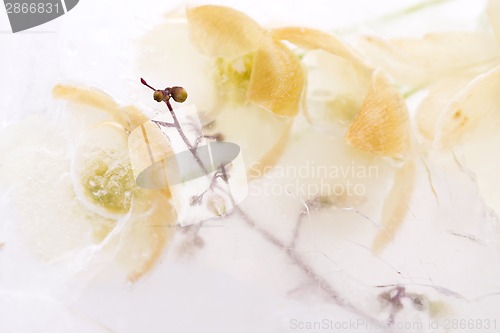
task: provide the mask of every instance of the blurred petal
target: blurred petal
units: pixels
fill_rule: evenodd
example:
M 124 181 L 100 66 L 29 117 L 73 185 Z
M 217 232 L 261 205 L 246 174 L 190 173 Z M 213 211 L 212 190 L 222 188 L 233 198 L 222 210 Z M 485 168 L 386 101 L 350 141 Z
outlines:
M 500 57 L 500 47 L 492 34 L 479 32 L 451 32 L 449 33 L 437 33 L 426 35 L 423 39 L 417 38 L 386 40 L 375 37 L 364 37 L 358 41 L 356 49 L 371 65 L 383 68 L 398 83 L 412 87 L 419 87 L 460 71 L 473 71 L 477 73 L 493 66 Z
M 310 123 L 318 127 L 327 129 L 339 123 L 345 126 L 349 126 L 360 109 L 366 96 L 368 89 L 370 85 L 371 77 L 367 71 L 360 72 L 353 62 L 348 59 L 340 57 L 322 50 L 314 50 L 306 53 L 303 59 L 303 63 L 307 70 L 307 92 L 305 102 L 304 112 L 307 119 Z
M 276 39 L 286 40 L 299 47 L 308 50 L 320 49 L 333 54 L 350 60 L 364 68 L 363 62 L 356 53 L 340 40 L 334 36 L 318 30 L 299 27 L 285 27 L 287 28 L 272 29 L 272 36 Z
M 384 201 L 381 219 L 382 228 L 377 234 L 373 242 L 372 248 L 375 253 L 379 252 L 391 241 L 392 241 L 397 231 L 403 222 L 408 212 L 408 207 L 414 187 L 415 179 L 415 166 L 413 161 L 409 159 L 396 174 L 394 181 L 393 186 Z
M 498 147 L 500 143 L 500 137 L 498 129 L 500 125 L 500 97 L 498 88 L 500 84 L 500 66 L 477 77 L 450 99 L 446 109 L 442 113 L 436 127 L 436 142 L 442 147 L 453 149 L 454 157 L 462 163 L 460 166 L 473 173 L 479 192 L 487 205 L 499 215 L 500 209 L 500 181 L 498 171 L 498 161 L 500 157 Z
M 137 59 L 139 74 L 157 88 L 164 88 L 168 86 L 182 86 L 189 94 L 187 102 L 196 105 L 202 115 L 209 115 L 213 110 L 218 97 L 216 84 L 214 84 L 214 60 L 199 53 L 197 49 L 189 41 L 188 24 L 183 12 L 181 17 L 169 15 L 164 23 L 153 28 L 142 38 L 140 43 L 141 51 Z M 134 103 L 148 105 L 152 99 L 152 92 L 148 93 L 142 87 L 134 97 Z
M 488 2 L 487 9 L 487 13 L 489 21 L 497 38 L 497 42 L 499 42 L 500 44 L 500 1 L 498 0 L 489 0 Z
M 292 119 L 288 117 L 282 117 L 252 104 L 243 107 L 227 106 L 222 109 L 215 121 L 204 129 L 204 132 L 209 135 L 222 135 L 224 141 L 236 143 L 240 146 L 243 153 L 243 157 L 249 178 L 258 178 L 264 174 L 268 167 L 273 166 L 281 155 L 288 141 L 290 130 L 292 123 Z
M 303 61 L 307 69 L 307 100 L 304 107 L 305 116 L 309 122 L 322 127 L 329 127 L 335 122 L 346 122 L 351 123 L 354 116 L 358 111 L 364 99 L 370 81 L 371 71 L 358 56 L 343 42 L 334 36 L 318 30 L 298 27 L 286 27 L 272 30 L 272 34 L 275 39 L 286 40 L 305 50 L 310 50 L 305 55 Z
M 288 143 L 293 122 L 288 120 L 288 124 L 284 125 L 279 134 L 280 134 L 275 140 L 271 146 L 269 150 L 262 155 L 258 161 L 254 162 L 248 172 L 249 179 L 253 179 L 258 178 L 266 173 L 266 169 L 267 170 L 275 165 L 283 153 Z
M 298 57 L 282 43 L 269 38 L 264 44 L 256 53 L 252 72 L 247 92 L 247 96 L 250 102 L 252 102 L 279 115 L 286 116 L 293 116 L 297 114 L 299 110 L 301 96 L 305 81 L 304 71 Z
M 259 47 L 260 43 L 264 36 L 265 30 L 256 22 L 243 13 L 231 8 L 220 6 L 206 5 L 187 9 L 187 15 L 189 26 L 189 33 L 192 41 L 203 54 L 214 57 L 234 58 L 255 50 Z
M 401 158 L 409 146 L 409 123 L 408 114 L 404 99 L 390 82 L 386 76 L 378 70 L 373 75 L 372 80 L 372 84 L 361 109 L 354 120 L 345 137 L 346 142 L 360 149 L 368 151 L 378 155 Z
M 500 124 L 500 96 L 499 92 L 500 82 L 500 66 L 486 73 L 479 76 L 472 81 L 451 100 L 448 107 L 440 119 L 438 126 L 438 139 L 441 144 L 447 146 L 456 144 L 461 139 L 464 134 L 469 134 L 474 130 L 483 130 L 479 125 L 490 127 L 494 124 Z
M 170 201 L 164 196 L 160 190 L 138 190 L 135 194 L 130 217 L 117 240 L 119 245 L 116 255 L 116 260 L 126 269 L 128 278 L 132 282 L 136 281 L 154 267 L 154 265 L 160 257 L 172 234 L 175 230 L 176 222 L 176 215 Z
M 164 168 L 160 167 L 166 158 L 170 157 L 174 154 L 169 139 L 159 128 L 153 121 L 148 121 L 140 125 L 140 128 L 131 132 L 128 136 L 128 148 L 131 166 L 133 172 L 134 178 L 139 185 L 146 188 L 150 188 L 145 184 L 155 184 L 152 188 L 163 188 L 167 197 L 171 197 L 169 186 L 167 179 L 168 178 Z
M 92 107 L 98 110 L 98 113 L 105 114 L 107 113 L 113 120 L 129 131 L 148 120 L 149 119 L 136 108 L 132 106 L 121 107 L 112 97 L 103 92 L 96 89 L 91 89 L 59 84 L 54 87 L 52 93 L 56 99 L 62 99 L 73 102 Z M 86 110 L 89 111 L 88 107 Z
M 0 167 L 0 187 L 9 188 L 9 204 L 17 216 L 16 223 L 20 229 L 19 236 L 23 239 L 30 254 L 44 261 L 56 260 L 94 243 L 93 234 L 95 225 L 112 225 L 114 221 L 98 215 L 88 210 L 75 196 L 72 182 L 69 176 L 70 152 L 68 141 L 71 137 L 67 132 L 66 124 L 62 124 L 49 119 L 45 116 L 35 114 L 21 122 L 3 129 L 0 136 L 2 160 Z
M 419 133 L 427 140 L 432 142 L 435 138 L 436 127 L 441 116 L 448 106 L 451 100 L 459 91 L 465 87 L 472 78 L 465 76 L 457 77 L 455 76 L 438 81 L 430 87 L 427 95 L 420 103 L 417 107 L 415 118 L 416 123 Z

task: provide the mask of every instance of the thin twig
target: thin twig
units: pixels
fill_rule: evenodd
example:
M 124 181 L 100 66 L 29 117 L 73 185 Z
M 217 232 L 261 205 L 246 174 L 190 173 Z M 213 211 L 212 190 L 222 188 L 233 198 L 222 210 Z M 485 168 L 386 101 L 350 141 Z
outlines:
M 244 211 L 237 205 L 231 192 L 229 186 L 226 193 L 230 199 L 234 208 L 233 211 L 237 212 L 246 225 L 263 237 L 267 241 L 275 246 L 280 250 L 284 250 L 289 259 L 300 269 L 304 275 L 317 284 L 334 303 L 368 321 L 378 327 L 382 326 L 380 322 L 358 308 L 353 304 L 342 298 L 339 294 L 330 284 L 326 279 L 316 273 L 312 267 L 308 265 L 299 253 L 293 247 L 287 246 L 281 241 L 269 232 L 261 227 Z M 173 120 L 173 124 L 184 142 L 191 152 L 199 165 L 204 171 L 208 177 L 208 172 L 197 153 L 197 149 L 190 143 L 181 127 L 176 115 L 168 99 L 163 102 L 165 102 L 169 110 Z M 216 187 L 222 189 L 214 181 L 219 176 L 214 175 L 210 186 L 212 189 Z M 202 225 L 194 229 L 194 236 L 197 237 Z M 142 78 L 141 82 L 154 90 Z M 300 216 L 296 228 L 300 228 L 301 219 Z M 225 181 L 227 185 L 227 175 Z M 308 207 L 305 211 L 308 212 Z
M 341 297 L 330 284 L 328 281 L 316 273 L 312 267 L 308 265 L 295 249 L 288 247 L 282 242 L 266 230 L 262 228 L 252 219 L 238 206 L 234 205 L 235 209 L 246 224 L 252 229 L 273 245 L 280 249 L 284 249 L 284 250 L 289 258 L 302 272 L 305 275 L 311 280 L 317 283 L 319 286 L 334 303 L 344 308 L 377 326 L 381 326 L 379 321 L 372 317 Z

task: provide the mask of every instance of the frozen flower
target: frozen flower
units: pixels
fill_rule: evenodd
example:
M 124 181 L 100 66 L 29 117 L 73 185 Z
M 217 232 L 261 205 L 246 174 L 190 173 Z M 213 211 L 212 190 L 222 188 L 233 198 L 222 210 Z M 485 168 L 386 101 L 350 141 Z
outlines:
M 49 112 L 31 117 L 3 131 L 0 149 L 3 159 L 0 183 L 11 189 L 10 205 L 18 217 L 22 232 L 19 238 L 26 242 L 33 255 L 43 261 L 64 264 L 69 274 L 117 274 L 105 268 L 114 266 L 130 281 L 135 281 L 151 269 L 160 257 L 174 230 L 175 212 L 169 200 L 170 192 L 161 190 L 144 190 L 137 187 L 131 167 L 127 142 L 128 133 L 148 119 L 137 108 L 130 106 L 122 107 L 106 94 L 94 90 L 58 85 L 53 89 L 54 97 L 67 102 L 52 102 Z
M 415 120 L 422 141 L 429 152 L 436 151 L 453 153 L 449 158 L 454 159 L 474 173 L 479 190 L 487 205 L 500 213 L 500 201 L 499 180 L 495 165 L 499 158 L 497 146 L 500 138 L 498 134 L 500 103 L 498 92 L 500 81 L 500 0 L 489 0 L 486 10 L 490 30 L 482 31 L 442 33 L 429 34 L 422 39 L 403 39 L 388 41 L 372 37 L 362 40 L 359 44 L 359 50 L 375 64 L 382 66 L 400 84 L 411 90 L 426 90 L 426 94 L 416 108 Z
M 346 142 L 353 147 L 379 156 L 396 158 L 404 161 L 401 170 L 395 171 L 395 181 L 384 205 L 380 221 L 382 227 L 373 245 L 378 251 L 393 238 L 397 228 L 405 218 L 413 186 L 414 170 L 411 152 L 408 114 L 404 100 L 386 76 L 379 71 L 375 72 L 347 45 L 332 35 L 312 29 L 297 27 L 284 27 L 267 31 L 245 15 L 230 8 L 215 6 L 203 6 L 189 9 L 187 13 L 190 39 L 201 53 L 216 58 L 218 71 L 215 77 L 222 97 L 234 103 L 250 103 L 281 116 L 295 116 L 301 107 L 308 122 L 315 127 L 309 134 L 328 140 L 327 136 L 317 133 L 323 129 L 334 134 L 338 129 L 348 127 Z M 265 167 L 288 160 L 286 151 L 299 151 L 301 146 L 294 142 L 294 138 L 298 137 L 307 142 L 308 131 L 307 126 L 302 130 L 293 132 L 290 140 L 287 133 L 280 141 L 280 145 L 269 150 L 264 161 L 258 164 L 250 164 L 251 176 L 260 175 Z M 394 170 L 382 162 L 358 155 L 355 151 L 344 150 L 341 140 L 338 145 L 331 146 L 325 154 L 331 156 L 345 154 L 342 164 L 352 160 L 390 170 Z M 235 117 L 236 112 L 232 109 L 227 113 L 217 115 L 216 124 L 229 120 L 234 128 L 241 132 L 243 128 L 252 124 L 261 133 L 260 126 L 269 126 L 269 120 L 260 118 L 258 123 L 244 122 Z M 259 149 L 258 139 L 253 131 L 249 137 L 235 141 L 243 146 L 243 152 Z M 389 179 L 390 175 L 376 181 L 364 179 L 359 182 L 372 191 Z M 346 177 L 342 179 L 330 179 L 325 181 L 335 182 L 347 189 L 352 178 Z M 340 162 L 328 157 L 326 164 L 334 165 Z M 293 52 L 283 41 L 290 43 L 296 48 Z M 312 200 L 311 193 L 302 200 Z M 278 160 L 282 150 L 286 156 Z M 317 160 L 317 156 L 311 154 L 309 158 Z M 301 179 L 301 184 L 311 181 Z M 333 193 L 317 193 L 321 195 L 330 195 Z M 351 205 L 358 199 L 351 199 Z M 283 145 L 288 141 L 290 146 Z

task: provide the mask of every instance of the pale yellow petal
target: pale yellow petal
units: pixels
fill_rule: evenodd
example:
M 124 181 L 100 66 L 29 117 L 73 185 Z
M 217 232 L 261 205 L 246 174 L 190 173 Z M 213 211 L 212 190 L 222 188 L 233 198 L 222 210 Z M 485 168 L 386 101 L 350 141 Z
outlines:
M 500 151 L 498 148 L 500 145 L 500 133 L 498 130 L 500 124 L 497 120 L 491 123 L 493 124 L 479 126 L 478 131 L 475 131 L 461 140 L 458 150 L 462 158 L 462 162 L 466 169 L 473 173 L 479 193 L 487 206 L 495 211 L 496 215 L 500 215 L 500 177 L 498 161 L 500 161 Z
M 497 38 L 498 43 L 500 43 L 500 1 L 498 0 L 489 0 L 488 2 L 487 9 L 487 13 L 490 25 L 491 25 L 495 34 Z
M 257 161 L 252 164 L 247 173 L 250 180 L 253 179 L 258 178 L 266 173 L 266 169 L 267 170 L 275 165 L 283 153 L 287 143 L 290 137 L 290 134 L 293 122 L 289 121 L 288 124 L 283 127 L 279 137 L 276 137 L 276 141 L 271 145 L 270 149 L 261 156 Z
M 128 122 L 127 130 L 130 132 L 140 125 L 149 120 L 147 116 L 134 106 L 125 106 L 120 108 L 121 112 L 126 114 L 128 119 L 127 118 Z
M 499 93 L 500 81 L 500 66 L 479 76 L 472 81 L 451 100 L 440 120 L 437 128 L 438 140 L 442 146 L 451 146 L 463 139 L 463 136 L 475 131 L 484 131 L 500 124 L 500 97 Z
M 498 214 L 500 213 L 500 182 L 498 169 L 500 137 L 500 96 L 497 91 L 500 84 L 500 66 L 477 77 L 451 99 L 436 127 L 436 141 L 439 146 L 453 150 L 462 167 L 472 174 L 476 183 L 480 196 L 487 206 L 492 209 Z
M 62 258 L 93 243 L 93 221 L 105 225 L 114 221 L 92 214 L 76 199 L 68 172 L 69 164 L 67 141 L 68 135 L 52 121 L 47 118 L 37 114 L 32 114 L 23 121 L 3 129 L 1 133 L 1 147 L 2 160 L 0 168 L 0 186 L 12 189 L 9 193 L 9 204 L 12 210 L 16 215 L 16 228 L 20 228 L 18 238 L 25 244 L 27 252 L 35 258 L 48 262 Z
M 210 114 L 215 107 L 218 96 L 217 87 L 213 79 L 214 73 L 214 59 L 201 54 L 193 44 L 189 42 L 188 24 L 183 11 L 181 18 L 169 16 L 164 23 L 156 26 L 141 38 L 139 46 L 140 50 L 137 59 L 137 73 L 155 87 L 163 89 L 168 86 L 181 86 L 188 92 L 189 96 L 186 103 L 195 104 L 200 114 Z M 133 103 L 148 105 L 151 103 L 153 92 L 144 90 L 148 88 L 137 85 Z M 166 106 L 157 106 L 163 108 L 166 112 Z M 136 78 L 138 83 L 140 78 Z
M 148 188 L 160 188 L 164 189 L 166 196 L 170 198 L 171 196 L 168 179 L 169 177 L 165 168 L 165 160 L 174 154 L 169 140 L 156 124 L 151 121 L 142 124 L 135 130 L 130 133 L 128 137 L 128 147 L 131 166 L 135 179 L 139 185 Z M 169 168 L 176 168 L 177 164 L 169 164 Z
M 285 27 L 285 28 L 272 29 L 272 36 L 276 39 L 286 40 L 299 47 L 308 50 L 320 49 L 325 51 L 352 61 L 362 67 L 365 66 L 361 58 L 348 46 L 338 38 L 330 34 L 317 30 L 308 28 L 296 27 Z
M 397 90 L 391 83 L 386 76 L 379 71 L 376 71 L 373 76 L 372 83 L 361 109 L 355 118 L 345 137 L 346 142 L 360 149 L 368 151 L 378 155 L 401 158 L 408 149 L 409 145 L 409 125 L 408 112 L 403 98 Z
M 134 282 L 152 269 L 162 254 L 168 242 L 176 227 L 176 214 L 169 200 L 164 196 L 160 190 L 140 190 L 135 193 L 130 219 L 119 238 L 120 245 L 115 259 L 125 268 L 129 281 Z
M 272 34 L 275 39 L 285 40 L 309 52 L 305 54 L 303 61 L 307 70 L 307 97 L 304 102 L 304 115 L 310 123 L 327 128 L 336 122 L 351 122 L 354 115 L 358 110 L 366 93 L 367 85 L 370 80 L 372 70 L 364 62 L 348 45 L 333 35 L 314 29 L 298 27 L 286 27 L 272 30 Z
M 317 127 L 327 129 L 340 123 L 345 126 L 349 126 L 360 109 L 369 87 L 371 79 L 371 75 L 365 71 L 359 71 L 352 61 L 321 50 L 314 50 L 306 53 L 302 60 L 307 72 L 307 82 L 304 112 L 306 119 Z
M 298 113 L 300 105 L 301 96 L 305 81 L 304 71 L 299 60 L 295 54 L 282 43 L 269 38 L 262 47 L 256 52 L 252 71 L 247 93 L 248 100 L 258 105 L 279 115 L 286 116 L 293 116 Z
M 290 130 L 292 123 L 292 119 L 288 117 L 282 117 L 252 104 L 242 107 L 237 107 L 229 106 L 222 109 L 215 121 L 203 130 L 209 135 L 222 135 L 225 141 L 236 143 L 241 149 L 245 165 L 247 169 L 247 174 L 249 178 L 257 178 L 263 175 L 266 169 L 274 165 L 282 153 L 288 141 Z
M 471 71 L 479 73 L 497 64 L 500 56 L 500 44 L 496 42 L 495 38 L 491 33 L 477 32 L 450 32 L 429 34 L 422 38 L 411 38 L 388 40 L 370 36 L 361 38 L 356 42 L 356 50 L 370 65 L 383 68 L 399 84 L 415 87 L 426 85 L 458 71 Z
M 307 52 L 303 60 L 307 67 L 308 81 L 308 88 L 307 99 L 304 109 L 305 115 L 308 121 L 322 127 L 328 127 L 334 122 L 351 122 L 354 115 L 358 110 L 366 93 L 367 85 L 369 83 L 372 70 L 363 61 L 349 46 L 335 36 L 318 30 L 299 27 L 286 27 L 272 30 L 272 34 L 275 39 L 285 40 L 301 48 L 313 52 Z
M 102 114 L 108 114 L 112 120 L 116 122 L 129 131 L 133 129 L 140 124 L 148 120 L 146 116 L 134 106 L 121 107 L 112 97 L 105 93 L 96 89 L 76 87 L 74 86 L 58 84 L 54 87 L 52 91 L 53 96 L 57 99 L 61 99 L 92 107 Z
M 418 131 L 426 140 L 431 141 L 435 140 L 436 127 L 440 118 L 447 108 L 451 100 L 459 91 L 465 87 L 472 78 L 467 76 L 455 77 L 457 76 L 444 79 L 431 86 L 426 97 L 421 101 L 416 110 L 415 119 Z
M 500 66 L 476 78 L 452 99 L 441 120 L 438 124 L 437 137 L 438 143 L 457 152 L 463 166 L 473 174 L 480 194 L 485 203 L 498 214 L 500 213 L 500 182 L 498 169 L 500 137 L 499 133 L 500 123 L 500 96 L 497 91 L 500 84 Z
M 255 50 L 259 47 L 260 43 L 264 36 L 265 30 L 256 22 L 243 13 L 231 8 L 221 6 L 209 5 L 194 7 L 187 10 L 187 15 L 189 26 L 189 32 L 191 40 L 198 48 L 202 53 L 213 57 L 234 58 Z
M 415 166 L 413 160 L 408 160 L 397 173 L 392 187 L 384 202 L 381 218 L 381 229 L 377 234 L 372 244 L 372 248 L 375 253 L 382 251 L 388 243 L 392 241 L 398 230 L 402 224 L 408 212 L 408 207 L 412 194 L 415 183 Z

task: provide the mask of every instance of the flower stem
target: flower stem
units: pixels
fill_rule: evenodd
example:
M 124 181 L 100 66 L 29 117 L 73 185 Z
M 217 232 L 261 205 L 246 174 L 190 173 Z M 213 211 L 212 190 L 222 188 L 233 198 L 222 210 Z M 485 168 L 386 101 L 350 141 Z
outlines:
M 326 279 L 316 273 L 312 267 L 306 263 L 297 251 L 294 246 L 288 246 L 281 241 L 269 232 L 261 227 L 242 209 L 237 205 L 229 187 L 226 192 L 232 203 L 234 211 L 238 214 L 248 227 L 279 249 L 284 251 L 288 257 L 300 271 L 312 281 L 316 282 L 328 297 L 332 301 L 339 306 L 349 311 L 366 320 L 377 327 L 383 327 L 380 322 L 351 303 L 342 298 L 339 294 L 330 284 Z M 208 177 L 208 173 L 204 165 L 197 153 L 197 148 L 192 145 L 187 138 L 178 120 L 174 110 L 168 99 L 164 99 L 169 110 L 173 120 L 173 125 L 177 130 L 182 139 L 193 155 L 197 162 Z M 216 187 L 224 191 L 214 181 L 216 176 L 215 174 L 210 186 L 212 189 Z M 154 90 L 154 88 L 150 86 L 141 78 L 143 84 Z M 194 230 L 196 237 L 202 225 Z M 299 220 L 302 219 L 302 215 Z

